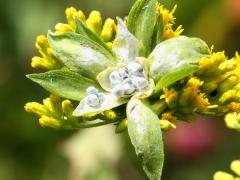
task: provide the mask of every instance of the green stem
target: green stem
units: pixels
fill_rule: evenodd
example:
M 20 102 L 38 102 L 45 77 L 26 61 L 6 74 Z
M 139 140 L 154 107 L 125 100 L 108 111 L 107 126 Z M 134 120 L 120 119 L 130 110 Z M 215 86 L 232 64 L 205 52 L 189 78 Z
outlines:
M 108 122 L 110 121 L 101 121 L 103 122 L 91 123 L 75 123 L 71 125 L 65 125 L 63 128 L 63 129 L 68 130 L 74 130 L 84 128 L 89 128 L 101 126 L 114 123 L 115 122 L 117 121 Z
M 165 101 L 164 100 L 160 100 L 156 102 L 152 105 L 152 110 L 158 115 L 160 115 L 167 107 L 167 105 Z

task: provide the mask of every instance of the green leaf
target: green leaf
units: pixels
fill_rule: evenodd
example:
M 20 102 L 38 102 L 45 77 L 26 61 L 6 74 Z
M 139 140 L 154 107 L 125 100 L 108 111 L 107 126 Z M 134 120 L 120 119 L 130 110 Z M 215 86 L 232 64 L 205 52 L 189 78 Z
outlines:
M 48 32 L 48 39 L 50 46 L 53 50 L 53 54 L 65 64 L 70 70 L 78 72 L 83 75 L 92 79 L 96 79 L 96 75 L 108 67 L 116 64 L 116 58 L 106 48 L 102 46 L 98 43 L 83 35 L 71 32 L 63 33 L 56 33 Z
M 103 97 L 103 100 L 100 105 L 93 107 L 88 105 L 87 100 L 87 98 L 82 99 L 78 106 L 77 107 L 73 112 L 73 116 L 83 116 L 87 115 L 92 116 L 98 114 L 107 110 L 109 110 L 119 106 L 123 104 L 127 103 L 128 100 L 123 98 L 120 98 L 110 93 L 102 93 Z
M 142 162 L 143 169 L 149 178 L 151 180 L 160 180 L 161 176 L 164 158 L 163 145 L 162 138 L 162 134 L 160 126 L 160 121 L 157 116 L 152 110 L 147 102 L 148 101 L 142 101 L 136 98 L 132 98 L 129 102 L 127 106 L 128 131 L 131 141 L 135 149 L 137 156 L 141 158 Z
M 104 48 L 106 49 L 104 50 L 109 52 L 108 53 L 113 55 L 112 51 L 107 47 L 105 43 L 101 40 L 99 36 L 97 35 L 86 26 L 78 17 L 75 18 L 76 28 L 76 33 L 80 34 L 84 36 L 85 36 Z
M 140 42 L 134 35 L 129 32 L 126 26 L 122 20 L 123 19 L 117 18 L 118 22 L 117 28 L 117 32 L 116 39 L 114 40 L 112 49 L 113 51 L 116 55 L 119 61 L 124 63 L 128 63 L 135 60 L 135 58 L 139 56 L 140 51 L 141 47 L 142 47 Z
M 149 56 L 149 60 L 151 61 L 150 72 L 151 76 L 157 83 L 156 91 L 159 91 L 161 88 L 166 87 L 179 80 L 188 76 L 198 70 L 197 69 L 199 60 L 203 57 L 209 56 L 209 48 L 205 42 L 198 38 L 191 38 L 184 36 L 180 36 L 165 41 L 157 45 L 153 52 Z
M 191 75 L 192 74 L 198 70 L 198 66 L 189 64 L 187 64 L 181 68 L 169 73 L 164 76 L 158 81 L 156 86 L 155 87 L 153 94 L 157 93 L 158 92 L 162 89 L 169 86 L 175 82 L 184 78 Z
M 127 26 L 131 33 L 133 33 L 141 42 L 143 44 L 145 48 L 143 51 L 143 56 L 147 56 L 151 51 L 152 41 L 153 34 L 157 16 L 157 0 L 137 0 L 135 4 L 133 6 L 128 16 Z
M 52 70 L 54 71 L 49 71 L 45 73 L 41 73 L 31 74 L 27 75 L 28 78 L 37 83 L 47 90 L 54 94 L 61 96 L 61 97 L 70 99 L 74 100 L 78 100 L 78 101 L 82 99 L 87 95 L 86 90 L 89 86 L 93 86 L 96 88 L 101 89 L 98 84 L 94 81 L 83 76 L 77 73 L 71 71 L 59 70 Z
M 153 37 L 152 48 L 153 50 L 155 46 L 164 40 L 163 36 L 164 34 L 164 30 L 163 17 L 164 16 L 160 15 L 157 17 L 156 24 L 154 30 Z

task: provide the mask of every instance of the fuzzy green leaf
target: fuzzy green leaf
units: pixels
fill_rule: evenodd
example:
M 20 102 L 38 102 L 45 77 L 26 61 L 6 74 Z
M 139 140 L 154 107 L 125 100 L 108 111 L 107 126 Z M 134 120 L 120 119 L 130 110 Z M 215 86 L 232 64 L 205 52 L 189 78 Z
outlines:
M 184 36 L 180 36 L 175 38 L 170 39 L 158 44 L 151 54 L 150 53 L 149 60 L 151 61 L 150 72 L 151 75 L 157 84 L 155 91 L 159 91 L 161 88 L 166 87 L 179 80 L 188 76 L 198 70 L 198 64 L 199 60 L 203 57 L 209 56 L 210 51 L 206 43 L 198 38 L 191 38 Z
M 162 138 L 162 134 L 160 126 L 160 122 L 157 115 L 151 109 L 146 101 L 140 100 L 133 97 L 129 102 L 127 106 L 128 131 L 131 141 L 135 149 L 137 156 L 141 158 L 142 162 L 143 169 L 149 178 L 151 180 L 160 180 L 161 176 L 164 158 L 163 145 Z
M 48 39 L 50 46 L 53 50 L 53 54 L 65 64 L 70 70 L 78 72 L 83 75 L 92 79 L 95 79 L 98 73 L 99 73 L 108 67 L 116 64 L 116 60 L 112 53 L 108 51 L 105 47 L 87 37 L 87 36 L 75 33 L 70 32 L 64 33 L 56 33 L 48 32 Z
M 198 66 L 189 64 L 186 64 L 185 66 L 181 68 L 176 70 L 176 71 L 171 72 L 162 77 L 157 83 L 155 87 L 154 92 L 153 94 L 157 93 L 160 90 L 164 88 L 169 86 L 175 82 L 184 78 L 191 75 L 192 74 L 198 70 Z
M 98 36 L 85 25 L 80 19 L 76 17 L 75 19 L 76 27 L 76 33 L 80 34 L 84 36 L 85 36 L 90 39 L 96 43 L 100 46 L 101 46 L 106 50 L 104 51 L 108 51 L 109 54 L 112 54 L 111 50 L 107 47 L 105 43 L 101 40 L 99 36 Z
M 135 4 L 133 6 L 129 14 L 127 24 L 128 28 L 130 31 L 132 33 L 139 39 L 145 48 L 142 54 L 143 56 L 147 56 L 151 51 L 153 32 L 154 34 L 154 29 L 157 17 L 157 0 L 137 0 Z
M 112 49 L 115 54 L 117 57 L 119 62 L 128 63 L 135 60 L 135 58 L 139 56 L 140 50 L 142 47 L 140 41 L 132 34 L 128 31 L 128 29 L 122 19 L 118 18 L 117 17 L 118 22 L 117 29 L 117 34 L 115 40 L 114 40 Z
M 94 81 L 83 76 L 75 72 L 70 71 L 58 70 L 52 70 L 54 71 L 49 71 L 45 73 L 41 73 L 31 74 L 27 75 L 28 78 L 37 83 L 44 88 L 52 93 L 60 96 L 61 97 L 70 99 L 74 100 L 78 100 L 78 101 L 82 99 L 87 95 L 86 90 L 89 86 L 93 86 L 96 88 L 101 89 L 98 84 Z
M 152 47 L 153 50 L 155 46 L 164 40 L 163 34 L 164 36 L 164 31 L 163 16 L 161 15 L 160 14 L 157 18 L 153 34 L 153 38 Z

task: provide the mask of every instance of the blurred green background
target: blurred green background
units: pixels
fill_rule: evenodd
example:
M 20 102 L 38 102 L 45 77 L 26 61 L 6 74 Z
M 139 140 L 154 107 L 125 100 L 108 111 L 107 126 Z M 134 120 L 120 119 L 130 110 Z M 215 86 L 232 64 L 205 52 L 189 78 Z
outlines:
M 26 102 L 33 101 L 40 101 L 49 94 L 43 89 L 25 78 L 25 74 L 33 72 L 30 66 L 30 60 L 37 52 L 34 47 L 35 37 L 40 34 L 45 34 L 48 29 L 52 29 L 57 22 L 65 22 L 64 12 L 66 7 L 72 6 L 84 10 L 87 14 L 92 10 L 100 10 L 104 17 L 126 16 L 135 0 L 70 0 L 66 1 L 48 0 L 26 0 L 22 1 L 14 0 L 0 0 L 0 7 L 0 179 L 9 180 L 66 180 L 142 180 L 146 179 L 132 148 L 126 134 L 115 135 L 112 127 L 70 132 L 48 130 L 40 127 L 35 117 L 25 112 L 23 107 Z M 219 169 L 227 170 L 230 162 L 235 159 L 240 158 L 240 134 L 225 128 L 222 119 L 204 119 L 200 117 L 198 121 L 192 124 L 179 124 L 178 129 L 165 134 L 166 163 L 164 167 L 163 180 L 211 180 L 214 172 Z M 201 0 L 197 1 L 187 0 L 178 0 L 174 1 L 166 0 L 164 4 L 171 9 L 176 2 L 178 6 L 176 14 L 177 24 L 182 24 L 185 30 L 184 34 L 190 36 L 197 36 L 203 38 L 210 46 L 214 43 L 216 51 L 225 49 L 226 55 L 233 56 L 235 51 L 240 49 L 240 0 Z

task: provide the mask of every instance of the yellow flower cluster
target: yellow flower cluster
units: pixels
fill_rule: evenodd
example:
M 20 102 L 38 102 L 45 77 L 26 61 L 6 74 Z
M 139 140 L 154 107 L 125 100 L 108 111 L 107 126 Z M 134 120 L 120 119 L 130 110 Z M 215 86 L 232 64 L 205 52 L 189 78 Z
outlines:
M 173 15 L 175 12 L 177 8 L 177 5 L 175 5 L 173 9 L 170 11 L 167 9 L 162 5 L 158 4 L 157 9 L 159 15 L 162 16 L 164 30 L 163 34 L 163 38 L 166 39 L 170 39 L 170 38 L 178 36 L 183 32 L 182 25 L 178 26 L 174 31 L 173 27 L 175 23 L 175 17 Z
M 170 115 L 173 116 L 179 114 L 184 114 L 185 117 L 188 117 L 187 114 L 197 113 L 201 113 L 207 110 L 211 107 L 207 97 L 206 96 L 202 91 L 201 88 L 204 82 L 199 79 L 196 77 L 191 77 L 186 79 L 186 80 L 182 82 L 182 87 L 180 88 L 167 88 L 163 89 L 163 94 L 160 98 L 165 100 L 166 103 L 169 109 L 173 112 L 174 112 L 174 115 Z M 177 117 L 180 118 L 182 117 Z
M 41 55 L 43 57 L 36 56 L 32 58 L 31 66 L 34 68 L 47 69 L 47 70 L 54 69 L 58 69 L 62 67 L 63 66 L 58 59 L 55 58 L 52 53 L 52 49 L 49 46 L 49 44 L 46 36 L 42 35 L 38 36 L 37 36 L 35 45 L 37 49 Z
M 229 59 L 226 57 L 224 52 L 219 52 L 217 53 L 213 53 L 210 57 L 204 58 L 199 62 L 200 66 L 199 77 L 204 80 L 205 83 L 204 88 L 206 92 L 210 94 L 210 100 L 216 102 L 219 106 L 219 111 L 224 113 L 233 111 L 240 112 L 240 58 L 237 52 L 233 59 Z
M 177 119 L 171 112 L 166 112 L 162 114 L 160 120 L 160 126 L 162 130 L 166 131 L 173 128 L 175 129 L 176 127 L 176 125 L 174 124 Z
M 39 122 L 42 127 L 53 128 L 57 129 L 64 128 L 68 128 L 68 127 L 67 123 L 77 121 L 77 119 L 76 118 L 72 116 L 73 108 L 73 107 L 72 103 L 68 100 L 66 100 L 62 101 L 59 97 L 55 95 L 51 95 L 50 97 L 43 100 L 43 104 L 42 104 L 35 102 L 30 102 L 25 105 L 25 110 L 28 112 L 34 113 L 40 117 Z
M 106 20 L 103 25 L 103 21 L 100 12 L 96 11 L 92 11 L 87 19 L 86 18 L 85 14 L 80 10 L 77 11 L 74 7 L 71 7 L 66 9 L 65 14 L 66 14 L 67 24 L 61 23 L 56 24 L 55 27 L 56 32 L 75 32 L 76 28 L 75 18 L 79 18 L 85 25 L 105 42 L 110 49 L 112 46 L 112 42 L 116 33 L 116 25 L 114 20 L 110 18 L 106 19 Z M 47 69 L 45 70 L 58 69 L 64 66 L 61 63 L 57 58 L 53 56 L 52 51 L 50 47 L 46 36 L 42 35 L 41 35 L 37 37 L 35 46 L 41 55 L 43 57 L 40 57 L 36 56 L 32 58 L 31 66 L 34 68 Z
M 55 28 L 56 32 L 75 32 L 76 28 L 75 18 L 79 18 L 89 29 L 95 33 L 111 48 L 112 46 L 112 42 L 116 33 L 116 25 L 114 20 L 110 18 L 107 18 L 104 24 L 101 15 L 102 14 L 98 11 L 93 11 L 90 13 L 88 18 L 86 18 L 85 14 L 80 10 L 77 11 L 74 7 L 71 7 L 66 9 L 65 14 L 66 14 L 67 24 L 61 23 L 56 24 Z
M 236 160 L 232 162 L 230 166 L 230 168 L 237 176 L 237 177 L 228 173 L 221 171 L 216 172 L 213 177 L 213 180 L 240 180 L 240 160 Z
M 210 57 L 205 57 L 200 60 L 199 65 L 199 70 L 191 77 L 180 81 L 178 86 L 175 86 L 163 89 L 163 93 L 159 98 L 164 100 L 168 107 L 178 118 L 185 117 L 193 113 L 206 114 L 224 114 L 231 113 L 225 117 L 225 121 L 228 127 L 235 129 L 240 130 L 240 120 L 239 116 L 240 110 L 240 57 L 238 53 L 236 53 L 235 57 L 231 59 L 227 58 L 224 52 L 218 52 L 216 53 L 211 53 Z

